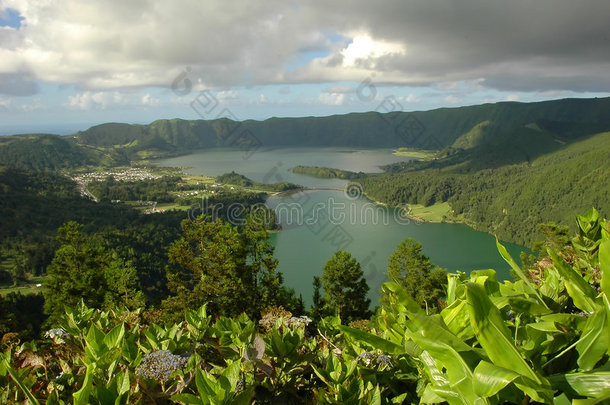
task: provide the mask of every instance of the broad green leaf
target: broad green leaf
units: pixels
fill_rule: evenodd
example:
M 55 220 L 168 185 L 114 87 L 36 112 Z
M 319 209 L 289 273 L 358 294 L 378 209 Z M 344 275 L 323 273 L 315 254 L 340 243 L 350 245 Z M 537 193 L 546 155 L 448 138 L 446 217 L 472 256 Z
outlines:
M 438 395 L 434 386 L 430 384 L 428 384 L 425 389 L 420 399 L 420 403 L 427 404 L 434 404 L 439 403 L 446 402 L 445 396 Z M 458 394 L 452 393 L 455 397 Z
M 200 369 L 196 369 L 195 381 L 196 385 L 199 395 L 203 398 L 207 398 L 215 396 L 216 392 L 216 381 L 212 381 L 207 377 L 206 372 Z
M 610 389 L 604 391 L 594 398 L 590 399 L 576 399 L 573 401 L 573 405 L 596 405 L 600 404 L 602 405 L 606 405 L 609 403 L 610 399 Z
M 315 374 L 326 384 L 330 384 L 329 377 L 325 370 L 321 369 L 319 369 L 312 364 L 311 366 Z
M 121 340 L 122 340 L 125 334 L 125 327 L 123 323 L 116 326 L 105 336 L 103 341 L 105 345 L 109 348 L 116 348 L 120 347 Z
M 85 339 L 86 343 L 86 349 L 87 353 L 94 361 L 98 359 L 101 355 L 102 350 L 104 346 L 104 340 L 105 334 L 94 325 L 91 325 L 88 331 L 87 335 Z
M 172 395 L 171 400 L 186 404 L 193 405 L 204 405 L 204 402 L 199 398 L 195 395 L 186 393 L 181 393 L 183 394 Z
M 499 252 L 505 261 L 510 265 L 512 269 L 518 276 L 529 288 L 530 292 L 534 294 L 542 305 L 548 308 L 548 307 L 544 301 L 535 287 L 531 283 L 527 277 L 520 268 L 510 255 L 507 250 L 499 241 L 496 236 L 496 242 L 497 248 Z
M 371 397 L 369 399 L 368 403 L 371 405 L 381 405 L 382 402 L 381 397 L 381 392 L 379 388 L 379 385 L 377 385 L 374 390 Z
M 346 326 L 341 325 L 337 327 L 343 332 L 358 341 L 361 341 L 388 354 L 401 354 L 405 352 L 405 350 L 402 346 L 377 336 L 364 331 Z M 413 357 L 417 357 L 421 351 L 418 351 L 413 345 L 408 354 Z
M 392 282 L 387 282 L 382 285 L 382 289 L 386 294 L 389 293 L 393 294 L 396 297 L 397 303 L 405 307 L 409 312 L 416 313 L 426 313 L 407 292 L 401 286 L 396 283 Z
M 554 397 L 553 401 L 553 405 L 572 405 L 572 403 L 568 397 L 564 394 L 559 395 L 561 396 Z
M 445 386 L 433 386 L 429 385 L 429 393 L 424 392 L 424 396 L 426 399 L 430 398 L 434 400 L 436 398 L 442 398 L 442 401 L 434 402 L 430 401 L 430 402 L 420 399 L 420 403 L 432 403 L 447 402 L 451 405 L 468 405 L 469 403 L 465 399 L 461 397 L 459 393 L 449 385 Z M 488 403 L 486 402 L 480 402 L 483 403 Z M 475 403 L 478 404 L 479 402 Z
M 510 332 L 505 324 L 499 311 L 492 303 L 481 286 L 469 282 L 467 286 L 467 299 L 470 304 L 470 317 L 476 335 L 479 342 L 492 362 L 496 365 L 516 372 L 532 381 L 533 386 L 520 386 L 521 389 L 528 389 L 528 393 L 534 400 L 550 400 L 545 392 L 540 397 L 535 393 L 542 391 L 548 384 L 545 379 L 537 374 L 526 362 L 517 348 L 513 343 Z
M 459 352 L 473 350 L 470 346 L 466 344 L 460 339 L 447 329 L 443 323 L 443 319 L 440 315 L 432 316 L 425 316 L 414 314 L 409 314 L 409 316 L 416 328 L 418 332 L 422 334 L 425 338 L 444 343 L 450 346 L 455 350 Z
M 118 395 L 122 395 L 129 392 L 130 388 L 130 384 L 129 373 L 124 371 L 122 377 L 119 377 L 117 389 Z
M 280 332 L 278 330 L 274 330 L 271 334 L 271 345 L 273 352 L 277 357 L 282 358 L 286 356 L 288 350 L 284 342 Z
M 101 386 L 95 386 L 91 388 L 95 390 L 95 396 L 98 401 L 100 405 L 115 405 L 115 398 L 119 399 L 116 394 L 109 389 L 105 387 L 100 385 Z
M 490 397 L 495 395 L 513 381 L 519 377 L 519 374 L 507 369 L 499 367 L 485 361 L 481 361 L 474 370 L 474 390 L 476 394 L 482 397 Z
M 558 328 L 556 323 L 551 321 L 538 321 L 540 322 L 536 322 L 527 324 L 527 328 L 531 328 L 539 331 L 552 333 L 559 332 L 563 332 L 562 330 Z
M 434 382 L 438 386 L 448 386 L 450 383 L 446 377 L 439 369 L 436 361 L 428 351 L 424 350 L 419 357 L 422 362 L 426 367 L 427 372 L 428 370 L 430 380 Z
M 591 285 L 574 269 L 570 266 L 553 251 L 549 249 L 548 251 L 552 259 L 554 267 L 556 268 L 563 279 L 568 293 L 577 307 L 584 311 L 593 312 L 599 309 L 599 305 L 595 301 L 596 294 Z
M 508 302 L 512 310 L 517 313 L 526 313 L 532 315 L 543 315 L 548 314 L 552 312 L 548 307 L 541 305 L 538 301 L 531 298 L 520 297 L 516 296 L 517 297 L 508 297 Z
M 588 371 L 594 368 L 596 364 L 608 350 L 610 346 L 610 328 L 608 325 L 608 317 L 604 310 L 600 310 L 589 317 L 581 336 L 576 346 L 579 356 L 577 363 L 581 369 Z
M 92 363 L 87 366 L 85 377 L 80 390 L 79 390 L 73 394 L 74 401 L 74 405 L 84 405 L 89 403 L 89 398 L 92 388 L 93 374 L 96 364 Z
M 436 361 L 441 363 L 442 367 L 446 370 L 447 377 L 451 383 L 451 387 L 458 395 L 460 402 L 455 403 L 474 404 L 478 397 L 474 392 L 473 375 L 472 371 L 460 354 L 451 346 L 445 343 L 426 337 L 419 333 L 410 333 L 409 335 L 418 345 L 432 356 Z
M 466 301 L 458 300 L 460 301 L 455 301 L 448 307 L 442 310 L 441 314 L 448 329 L 460 339 L 465 340 L 472 338 L 474 335 L 470 322 L 469 314 Z
M 582 215 L 576 215 L 576 219 L 579 227 L 583 234 L 590 234 L 594 230 L 599 227 L 599 213 L 594 207 Z
M 544 296 L 549 298 L 554 301 L 557 301 L 564 288 L 561 278 L 557 270 L 553 267 L 547 267 L 544 271 L 544 276 L 542 280 L 542 284 L 540 285 L 539 290 Z
M 159 345 L 159 340 L 158 336 L 154 333 L 154 327 L 157 325 L 152 324 L 144 331 L 144 335 L 146 336 L 148 342 L 153 350 L 156 351 L 161 349 Z
M 251 386 L 243 391 L 239 394 L 231 401 L 231 405 L 250 405 L 252 402 L 252 397 L 254 393 L 255 388 L 257 388 L 255 386 Z
M 577 373 L 557 374 L 549 377 L 549 380 L 552 386 L 556 389 L 564 391 L 570 391 L 569 393 L 575 395 L 593 397 L 597 397 L 601 396 L 603 392 L 610 389 L 610 371 L 599 371 L 601 372 Z
M 598 252 L 599 260 L 600 270 L 602 274 L 601 285 L 602 290 L 606 295 L 610 296 L 610 233 L 603 229 L 602 234 L 602 240 L 599 246 L 599 254 Z
M 222 376 L 226 377 L 228 380 L 230 384 L 230 389 L 234 389 L 239 379 L 240 367 L 241 362 L 239 361 L 234 361 L 234 362 L 227 366 L 223 372 L 222 371 Z

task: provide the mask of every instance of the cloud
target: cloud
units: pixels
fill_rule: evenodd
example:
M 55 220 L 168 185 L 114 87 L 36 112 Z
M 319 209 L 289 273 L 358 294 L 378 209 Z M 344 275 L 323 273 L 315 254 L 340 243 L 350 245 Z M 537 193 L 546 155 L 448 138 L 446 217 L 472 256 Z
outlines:
M 509 91 L 610 91 L 610 32 L 607 21 L 610 5 L 607 0 L 514 0 L 503 2 L 484 0 L 463 0 L 458 3 L 423 0 L 388 1 L 352 0 L 310 0 L 293 3 L 276 0 L 252 0 L 235 7 L 232 3 L 220 0 L 166 2 L 159 0 L 109 0 L 104 3 L 63 0 L 44 2 L 37 0 L 3 0 L 3 6 L 14 9 L 24 18 L 19 27 L 0 27 L 0 73 L 13 76 L 10 86 L 0 77 L 0 93 L 20 95 L 37 91 L 32 80 L 53 83 L 70 83 L 90 92 L 149 86 L 168 87 L 186 66 L 190 67 L 189 80 L 217 89 L 246 85 L 313 83 L 359 81 L 372 76 L 376 83 L 419 86 L 472 81 L 483 87 Z M 105 104 L 85 99 L 75 102 L 95 105 Z M 294 60 L 303 62 L 295 70 Z
M 69 96 L 69 100 L 66 107 L 73 109 L 85 110 L 98 109 L 106 109 L 111 106 L 126 104 L 126 100 L 124 96 L 118 92 L 96 92 L 84 91 L 86 92 L 79 93 L 73 96 Z M 149 94 L 142 97 L 142 103 L 146 104 L 144 101 L 145 99 L 150 100 Z
M 41 99 L 39 98 L 35 98 L 32 102 L 19 105 L 18 108 L 21 111 L 28 113 L 36 111 L 45 110 L 46 106 L 41 103 Z
M 9 107 L 12 103 L 12 99 L 10 98 L 0 98 L 0 110 L 5 110 L 9 108 Z
M 335 106 L 344 104 L 345 98 L 345 94 L 343 93 L 334 93 L 324 92 L 320 94 L 318 98 L 318 102 L 328 105 L 335 105 Z
M 146 93 L 145 95 L 141 97 L 141 102 L 143 105 L 152 106 L 158 106 L 160 103 L 160 99 L 154 97 L 149 94 L 151 93 Z
M 329 93 L 341 93 L 346 94 L 353 93 L 357 90 L 353 86 L 341 85 L 336 85 L 338 86 L 333 86 L 327 89 L 326 92 Z
M 14 96 L 30 96 L 39 93 L 39 85 L 34 81 L 30 79 L 28 74 L 8 73 L 0 73 L 0 94 L 4 94 Z

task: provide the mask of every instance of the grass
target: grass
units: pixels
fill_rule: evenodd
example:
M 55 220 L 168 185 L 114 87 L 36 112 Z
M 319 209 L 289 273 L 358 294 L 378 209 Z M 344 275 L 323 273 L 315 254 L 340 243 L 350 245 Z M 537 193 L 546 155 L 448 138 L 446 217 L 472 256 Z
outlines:
M 418 218 L 428 222 L 442 222 L 448 219 L 453 219 L 451 212 L 451 208 L 448 202 L 442 202 L 444 203 L 435 204 L 431 206 L 425 206 L 417 204 L 409 205 L 408 209 L 410 208 L 408 215 L 412 217 Z
M 393 151 L 393 154 L 397 156 L 411 157 L 416 158 L 422 160 L 431 160 L 437 155 L 437 151 L 433 150 L 429 150 L 415 149 L 402 147 Z
M 183 181 L 187 183 L 188 184 L 215 184 L 216 182 L 215 178 L 206 176 L 190 175 L 183 175 Z
M 11 293 L 20 293 L 24 295 L 31 294 L 38 294 L 42 292 L 41 287 L 36 287 L 37 284 L 42 284 L 45 277 L 39 276 L 37 277 L 31 277 L 25 282 L 20 285 L 16 286 L 8 285 L 4 285 L 0 286 L 0 296 L 5 296 Z

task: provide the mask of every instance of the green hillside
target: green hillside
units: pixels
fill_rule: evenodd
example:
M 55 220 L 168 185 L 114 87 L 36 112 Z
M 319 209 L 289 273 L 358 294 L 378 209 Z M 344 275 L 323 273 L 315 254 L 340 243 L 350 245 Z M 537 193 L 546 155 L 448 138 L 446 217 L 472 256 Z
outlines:
M 0 137 L 0 165 L 22 168 L 23 169 L 40 171 L 49 169 L 54 170 L 91 164 L 100 163 L 103 159 L 100 153 L 93 150 L 77 146 L 68 138 L 55 135 L 45 134 L 34 134 L 28 135 L 12 136 Z
M 541 237 L 535 234 L 536 224 L 551 221 L 573 226 L 574 215 L 596 206 L 606 215 L 610 212 L 610 166 L 608 159 L 610 155 L 610 132 L 605 132 L 576 141 L 562 144 L 554 141 L 550 133 L 526 127 L 519 135 L 520 139 L 509 149 L 510 144 L 490 143 L 435 161 L 433 167 L 424 162 L 419 166 L 392 167 L 394 172 L 371 176 L 358 180 L 371 198 L 393 205 L 412 204 L 431 205 L 448 201 L 453 211 L 452 219 L 465 222 L 477 229 L 497 234 L 501 238 L 521 243 L 529 243 Z M 501 165 L 495 164 L 490 157 L 513 153 L 519 158 L 519 151 L 523 160 Z M 545 155 L 540 152 L 545 148 L 553 150 Z M 482 159 L 476 159 L 474 149 Z M 550 141 L 553 146 L 546 146 Z
M 273 118 L 262 121 L 247 120 L 239 123 L 225 118 L 213 120 L 159 120 L 147 125 L 108 123 L 92 127 L 70 136 L 36 135 L 0 137 L 0 164 L 33 170 L 72 168 L 88 165 L 110 166 L 129 162 L 187 153 L 195 149 L 222 147 L 237 147 L 251 151 L 259 147 L 288 146 L 342 146 L 378 148 L 408 147 L 426 149 L 451 148 L 445 153 L 453 153 L 455 149 L 468 149 L 477 160 L 484 160 L 483 165 L 512 163 L 516 161 L 531 159 L 560 145 L 583 136 L 610 130 L 610 98 L 592 99 L 569 99 L 530 103 L 505 102 L 455 108 L 445 108 L 428 111 L 380 113 L 376 112 L 358 113 L 325 117 Z M 490 143 L 503 153 L 481 156 L 495 149 L 489 147 Z M 527 156 L 519 149 L 524 141 L 529 146 Z

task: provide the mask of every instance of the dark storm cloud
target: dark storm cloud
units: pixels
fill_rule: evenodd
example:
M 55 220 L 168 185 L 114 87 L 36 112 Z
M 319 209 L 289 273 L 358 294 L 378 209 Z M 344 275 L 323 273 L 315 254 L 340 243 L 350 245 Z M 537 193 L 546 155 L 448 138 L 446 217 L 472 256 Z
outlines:
M 374 39 L 403 42 L 407 53 L 383 57 L 384 61 L 375 65 L 387 71 L 401 72 L 407 82 L 411 76 L 419 81 L 462 80 L 483 78 L 485 84 L 501 89 L 531 90 L 541 88 L 580 90 L 610 90 L 609 76 L 610 58 L 610 2 L 603 0 L 568 1 L 564 0 L 512 0 L 508 1 L 472 0 L 454 1 L 417 0 L 396 2 L 344 1 L 322 2 L 310 6 L 315 9 L 327 5 L 321 17 L 326 25 L 336 23 L 340 29 L 368 32 Z M 559 68 L 563 68 L 560 75 L 552 75 Z M 515 69 L 524 75 L 515 75 Z
M 0 56 L 5 62 L 0 72 L 16 74 L 25 69 L 44 82 L 68 83 L 89 89 L 114 89 L 124 87 L 166 86 L 188 65 L 194 77 L 201 79 L 202 86 L 224 86 L 359 81 L 374 74 L 377 83 L 413 85 L 433 85 L 440 82 L 475 80 L 484 85 L 499 89 L 536 90 L 540 89 L 610 91 L 608 76 L 610 69 L 610 0 L 385 0 L 312 0 L 288 3 L 277 0 L 250 0 L 237 7 L 223 0 L 168 2 L 153 0 L 109 0 L 104 8 L 95 3 L 61 0 L 43 4 L 36 0 L 5 0 L 7 5 L 19 11 L 26 21 L 21 28 L 0 38 Z

